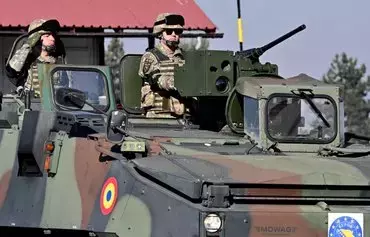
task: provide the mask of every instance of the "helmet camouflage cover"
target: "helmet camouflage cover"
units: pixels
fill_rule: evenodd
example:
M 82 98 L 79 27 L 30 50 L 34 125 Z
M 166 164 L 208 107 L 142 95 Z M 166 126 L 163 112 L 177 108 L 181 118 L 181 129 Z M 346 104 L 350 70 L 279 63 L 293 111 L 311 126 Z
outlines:
M 171 13 L 162 13 L 157 16 L 157 17 L 154 24 L 153 31 L 154 34 L 158 34 L 162 32 L 166 29 L 183 29 L 183 27 L 185 23 L 183 16 L 177 14 Z

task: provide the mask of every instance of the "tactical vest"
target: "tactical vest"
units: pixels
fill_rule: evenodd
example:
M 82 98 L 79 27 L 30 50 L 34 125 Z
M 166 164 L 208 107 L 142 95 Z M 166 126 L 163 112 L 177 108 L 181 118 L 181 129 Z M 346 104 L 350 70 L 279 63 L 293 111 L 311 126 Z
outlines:
M 175 65 L 183 65 L 182 61 L 181 63 L 182 57 L 178 63 L 176 60 L 171 60 L 167 55 L 163 54 L 160 50 L 156 48 L 151 48 L 153 49 L 148 49 L 147 51 L 152 53 L 156 58 L 157 59 L 159 68 L 151 73 L 150 77 L 152 81 L 152 83 L 156 84 L 161 76 L 168 76 L 173 77 L 174 73 Z M 148 110 L 158 112 L 160 111 L 164 113 L 169 112 L 170 112 L 170 104 L 171 102 L 169 96 L 167 96 L 165 91 L 160 91 L 162 92 L 154 92 L 154 107 Z
M 35 63 L 32 63 L 29 70 L 28 71 L 28 75 L 27 80 L 25 84 L 25 88 L 29 89 L 29 90 L 34 92 L 34 97 L 36 98 L 40 98 L 41 93 L 40 88 L 40 84 L 38 76 L 37 62 L 33 62 Z
M 28 70 L 28 74 L 26 82 L 24 87 L 30 90 L 31 91 L 33 91 L 35 99 L 36 98 L 40 98 L 41 94 L 41 87 L 38 75 L 38 63 L 50 63 L 48 62 L 40 62 L 37 60 L 30 65 L 30 69 Z M 56 63 L 63 63 L 65 62 L 60 62 L 60 60 L 58 57 L 55 62 Z

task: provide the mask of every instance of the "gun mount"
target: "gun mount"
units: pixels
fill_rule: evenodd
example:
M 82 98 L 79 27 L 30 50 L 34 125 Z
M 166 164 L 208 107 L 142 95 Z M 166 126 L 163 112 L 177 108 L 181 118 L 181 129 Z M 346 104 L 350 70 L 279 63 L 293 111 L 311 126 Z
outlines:
M 184 52 L 185 65 L 175 68 L 175 86 L 182 97 L 189 99 L 197 97 L 195 113 L 192 114 L 195 123 L 203 124 L 205 127 L 217 130 L 226 124 L 225 112 L 225 108 L 234 107 L 236 101 L 232 92 L 237 82 L 238 78 L 254 76 L 269 76 L 278 79 L 282 79 L 278 72 L 278 65 L 267 62 L 263 64 L 259 62 L 258 57 L 266 51 L 290 37 L 306 28 L 304 24 L 262 47 L 239 52 L 235 52 L 227 50 L 193 50 Z M 139 77 L 138 72 L 140 61 L 142 55 L 138 54 L 126 55 L 121 59 L 121 82 L 114 85 L 122 89 L 119 95 L 119 100 L 126 112 L 135 116 L 144 112 L 140 108 L 140 91 L 142 79 Z M 238 123 L 242 123 L 242 114 L 238 116 L 234 115 L 233 118 L 239 117 Z M 215 104 L 219 106 L 210 106 Z
M 302 24 L 302 25 L 271 42 L 263 46 L 258 48 L 254 48 L 236 52 L 235 55 L 237 57 L 247 58 L 251 60 L 253 62 L 259 61 L 259 57 L 263 55 L 266 51 L 277 45 L 296 34 L 306 28 L 305 24 Z

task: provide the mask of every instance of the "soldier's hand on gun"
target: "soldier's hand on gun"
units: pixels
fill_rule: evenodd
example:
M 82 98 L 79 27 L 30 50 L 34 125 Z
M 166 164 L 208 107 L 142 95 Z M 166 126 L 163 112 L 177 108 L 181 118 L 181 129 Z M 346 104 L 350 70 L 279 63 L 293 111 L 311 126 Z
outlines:
M 162 88 L 169 91 L 172 90 L 177 90 L 175 86 L 174 85 L 174 78 L 172 77 L 163 77 L 159 79 L 159 83 Z
M 177 89 L 174 85 L 174 79 L 172 76 L 169 80 L 169 90 L 173 90 L 177 91 Z

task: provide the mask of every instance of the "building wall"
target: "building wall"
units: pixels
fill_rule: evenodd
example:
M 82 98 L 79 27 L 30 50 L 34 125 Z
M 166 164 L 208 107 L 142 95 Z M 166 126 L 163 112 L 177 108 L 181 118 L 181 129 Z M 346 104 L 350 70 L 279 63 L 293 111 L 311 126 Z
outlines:
M 100 55 L 105 52 L 99 52 L 102 44 L 103 46 L 103 39 L 87 38 L 62 38 L 63 42 L 64 42 L 67 54 L 67 58 L 66 59 L 68 64 L 80 64 L 97 65 L 101 63 L 100 57 L 105 55 Z M 6 76 L 4 67 L 6 62 L 12 46 L 14 42 L 17 37 L 8 37 L 0 36 L 0 90 L 4 94 L 9 93 L 16 88 L 10 82 Z

